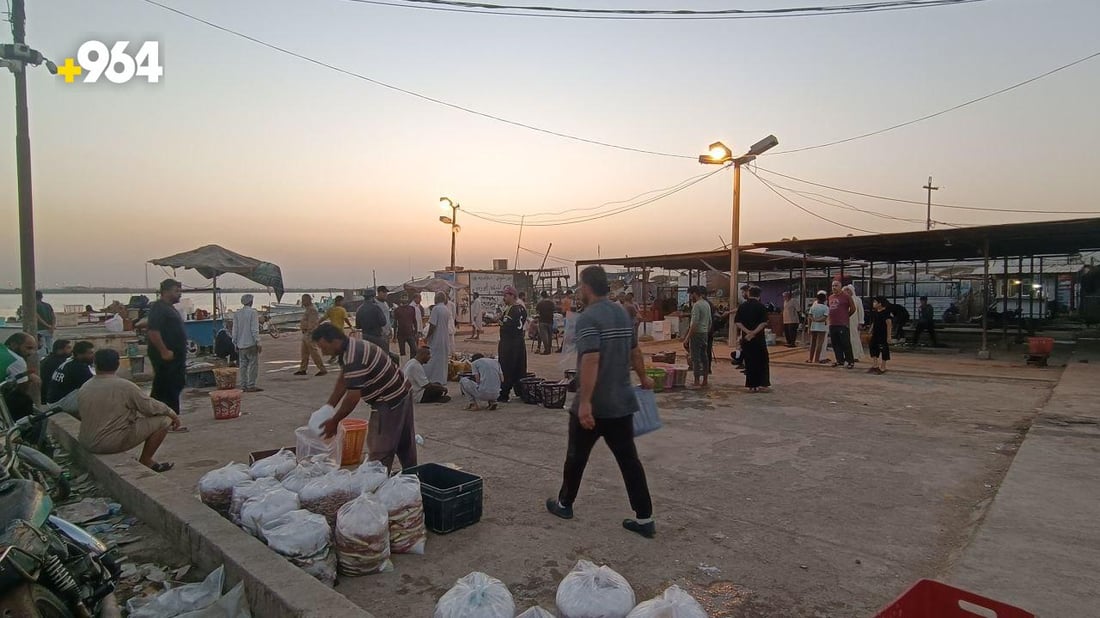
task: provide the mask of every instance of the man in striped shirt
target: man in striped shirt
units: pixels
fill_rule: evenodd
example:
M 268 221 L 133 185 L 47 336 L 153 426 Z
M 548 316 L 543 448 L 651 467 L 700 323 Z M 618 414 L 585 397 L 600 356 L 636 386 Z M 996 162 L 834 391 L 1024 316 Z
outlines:
M 327 403 L 337 409 L 336 415 L 322 426 L 325 438 L 330 438 L 337 433 L 338 423 L 352 412 L 361 400 L 372 406 L 366 442 L 370 460 L 379 461 L 390 468 L 396 455 L 403 467 L 417 466 L 413 404 L 409 385 L 403 373 L 387 352 L 365 340 L 349 339 L 343 330 L 328 322 L 315 328 L 311 337 L 325 355 L 336 355 L 342 370 L 333 391 Z

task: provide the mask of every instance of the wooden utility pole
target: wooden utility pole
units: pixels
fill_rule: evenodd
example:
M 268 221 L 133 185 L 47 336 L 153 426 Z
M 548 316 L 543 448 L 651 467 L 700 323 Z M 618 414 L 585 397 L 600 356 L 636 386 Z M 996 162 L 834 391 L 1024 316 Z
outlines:
M 33 337 L 37 335 L 37 312 L 33 215 L 32 184 L 27 86 L 27 70 L 30 63 L 17 61 L 12 68 L 15 79 L 16 109 L 16 147 L 21 280 L 24 331 Z M 10 18 L 15 46 L 25 46 L 25 0 L 13 0 Z
M 932 226 L 931 208 L 932 202 L 932 191 L 940 189 L 939 187 L 933 186 L 932 182 L 933 180 L 932 176 L 928 176 L 928 184 L 922 187 L 928 191 L 927 204 L 927 215 L 926 230 L 931 230 Z

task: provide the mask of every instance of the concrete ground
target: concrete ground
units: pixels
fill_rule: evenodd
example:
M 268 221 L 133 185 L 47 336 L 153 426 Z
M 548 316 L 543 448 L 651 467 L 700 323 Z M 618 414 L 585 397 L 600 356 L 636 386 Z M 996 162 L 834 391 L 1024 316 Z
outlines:
M 749 394 L 739 387 L 744 378 L 726 363 L 717 363 L 711 390 L 666 392 L 657 396 L 666 428 L 637 440 L 655 502 L 658 537 L 650 541 L 621 530 L 620 519 L 630 515 L 622 482 L 607 448 L 596 447 L 571 522 L 547 515 L 542 502 L 557 491 L 566 444 L 566 413 L 513 403 L 493 412 L 465 412 L 460 401 L 416 407 L 417 430 L 426 440 L 419 453 L 421 462 L 452 463 L 485 479 L 485 513 L 481 523 L 447 536 L 430 535 L 425 556 L 397 556 L 393 573 L 341 581 L 337 589 L 378 617 L 426 616 L 457 578 L 478 569 L 503 580 L 515 596 L 518 610 L 537 603 L 552 611 L 557 584 L 580 557 L 609 565 L 630 580 L 641 602 L 675 582 L 690 591 L 717 617 L 870 616 L 919 578 L 942 576 L 956 565 L 986 514 L 1026 432 L 1051 395 L 1062 369 L 1025 367 L 1015 359 L 980 362 L 963 355 L 899 354 L 888 376 L 866 375 L 866 361 L 854 371 L 804 364 L 805 351 L 773 348 L 772 393 Z M 245 461 L 250 451 L 294 444 L 293 432 L 328 395 L 335 377 L 296 377 L 297 339 L 287 337 L 264 341 L 262 393 L 246 395 L 241 419 L 214 421 L 207 393 L 195 391 L 185 395 L 187 433 L 170 435 L 158 458 L 177 463 L 165 476 L 190 493 L 203 472 L 231 461 Z M 561 376 L 560 356 L 530 356 L 531 369 L 544 377 Z M 496 343 L 459 341 L 459 351 L 492 351 Z M 648 343 L 646 353 L 676 346 Z M 362 406 L 354 415 L 365 418 L 369 410 Z

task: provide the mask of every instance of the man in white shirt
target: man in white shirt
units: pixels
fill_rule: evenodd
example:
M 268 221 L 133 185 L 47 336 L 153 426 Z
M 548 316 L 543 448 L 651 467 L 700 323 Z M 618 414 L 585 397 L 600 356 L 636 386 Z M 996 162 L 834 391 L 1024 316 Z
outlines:
M 450 345 L 450 349 L 452 353 L 456 350 L 455 341 L 455 336 L 457 329 L 457 324 L 458 318 L 457 307 L 454 301 L 448 293 L 446 305 L 451 316 L 448 333 Z
M 405 364 L 402 370 L 412 389 L 412 395 L 414 403 L 446 403 L 450 401 L 446 387 L 438 383 L 430 382 L 424 367 L 431 360 L 431 352 L 428 347 L 422 346 L 417 351 L 416 355 Z
M 475 292 L 472 296 L 472 300 L 470 308 L 470 312 L 472 327 L 472 333 L 471 340 L 479 340 L 483 327 L 484 307 L 480 297 L 479 293 Z
M 447 305 L 447 297 L 445 293 L 440 292 L 435 295 L 435 304 L 430 313 L 428 333 L 425 340 L 430 350 L 430 358 L 426 365 L 426 372 L 430 381 L 442 384 L 447 382 L 450 358 L 454 350 L 453 336 L 450 331 L 454 326 L 454 318 Z
M 253 295 L 247 293 L 241 297 L 242 308 L 234 314 L 233 342 L 239 353 L 239 387 L 245 392 L 258 392 L 264 390 L 255 386 L 258 376 L 259 356 L 261 349 L 259 342 L 259 313 L 252 307 L 254 300 Z
M 486 402 L 488 411 L 497 409 L 497 399 L 499 399 L 503 376 L 499 362 L 495 359 L 486 357 L 479 353 L 473 355 L 472 368 L 475 378 L 471 379 L 467 377 L 460 380 L 460 386 L 463 393 L 469 400 L 466 410 L 480 410 L 480 402 Z

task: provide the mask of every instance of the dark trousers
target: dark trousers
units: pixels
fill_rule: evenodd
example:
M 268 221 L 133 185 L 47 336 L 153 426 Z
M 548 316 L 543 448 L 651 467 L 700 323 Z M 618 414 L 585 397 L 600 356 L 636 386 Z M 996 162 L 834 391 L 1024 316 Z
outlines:
M 894 330 L 893 339 L 900 341 L 904 339 L 904 328 L 906 324 L 899 321 L 896 324 Z
M 539 351 L 544 354 L 550 354 L 552 351 L 552 333 L 553 325 L 549 323 L 542 323 L 540 322 L 538 326 L 539 344 Z
M 569 414 L 568 447 L 563 476 L 563 480 L 558 499 L 562 505 L 571 506 L 576 498 L 591 451 L 598 440 L 602 437 L 614 455 L 625 483 L 631 506 L 639 520 L 652 517 L 652 505 L 644 469 L 638 457 L 634 441 L 632 415 L 613 419 L 595 418 L 595 429 L 587 430 L 582 427 L 576 415 Z
M 383 351 L 389 352 L 389 340 L 381 335 L 368 335 L 364 333 L 362 338 L 385 350 Z
M 784 325 L 784 333 L 787 344 L 790 347 L 794 347 L 796 344 L 799 323 L 789 323 Z
M 399 459 L 403 468 L 417 465 L 417 454 L 412 396 L 407 393 L 400 401 L 392 404 L 378 403 L 372 405 L 373 409 L 369 421 L 366 442 L 370 461 L 379 461 L 389 469 L 392 465 L 395 456 Z
M 934 323 L 928 322 L 921 322 L 917 321 L 913 343 L 915 346 L 918 342 L 923 331 L 928 331 L 933 346 L 938 345 Z
M 498 345 L 498 359 L 503 375 L 503 379 L 500 397 L 500 401 L 507 401 L 513 391 L 520 396 L 520 381 L 526 376 L 527 368 L 527 357 L 523 339 L 517 338 L 515 339 L 502 339 Z
M 398 343 L 400 355 L 404 356 L 406 353 L 406 346 L 408 349 L 408 354 L 410 358 L 415 357 L 418 347 L 418 336 L 414 333 L 406 336 L 398 335 Z
M 833 347 L 837 364 L 849 364 L 854 363 L 854 358 L 851 346 L 850 333 L 849 325 L 834 325 L 829 327 L 830 340 Z
M 435 383 L 429 383 L 424 388 L 420 403 L 435 403 L 439 402 L 446 396 L 448 392 L 445 386 Z
M 178 357 L 169 363 L 153 362 L 154 375 L 152 383 L 151 397 L 155 400 L 162 402 L 178 414 L 180 410 L 180 395 L 186 384 L 186 367 L 184 359 Z

